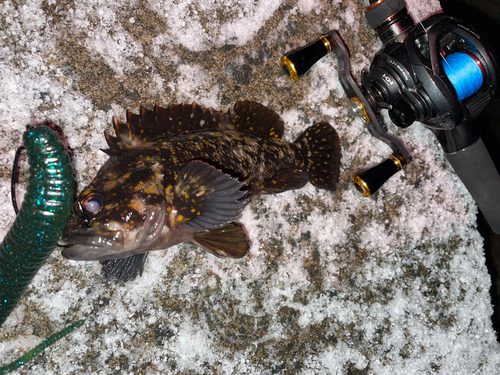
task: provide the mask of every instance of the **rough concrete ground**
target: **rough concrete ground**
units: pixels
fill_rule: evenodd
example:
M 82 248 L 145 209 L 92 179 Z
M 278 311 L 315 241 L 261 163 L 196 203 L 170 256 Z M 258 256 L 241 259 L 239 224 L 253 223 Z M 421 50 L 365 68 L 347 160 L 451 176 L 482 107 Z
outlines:
M 372 199 L 360 198 L 349 182 L 353 172 L 386 158 L 390 150 L 369 135 L 360 122 L 347 115 L 348 100 L 337 82 L 335 57 L 325 58 L 298 84 L 284 78 L 278 62 L 283 53 L 307 43 L 329 29 L 339 30 L 350 50 L 356 79 L 380 45 L 362 16 L 366 5 L 358 1 L 196 1 L 94 1 L 6 1 L 1 4 L 0 170 L 2 198 L 1 228 L 4 234 L 14 218 L 7 195 L 13 154 L 31 114 L 40 119 L 49 118 L 61 124 L 75 152 L 75 167 L 80 188 L 86 185 L 106 158 L 98 149 L 106 146 L 101 131 L 111 129 L 111 116 L 124 116 L 125 109 L 184 101 L 225 109 L 242 99 L 259 101 L 279 113 L 285 121 L 285 140 L 292 141 L 313 121 L 329 121 L 340 133 L 343 150 L 342 178 L 335 194 L 307 186 L 300 190 L 256 199 L 241 215 L 254 243 L 248 256 L 240 260 L 220 260 L 191 245 L 183 245 L 150 255 L 143 276 L 127 284 L 108 283 L 100 275 L 98 262 L 80 263 L 64 260 L 57 250 L 40 272 L 19 305 L 0 330 L 0 364 L 7 363 L 72 321 L 85 317 L 86 325 L 16 372 L 20 374 L 149 374 L 172 373 L 195 374 L 371 374 L 392 373 L 491 374 L 499 371 L 500 349 L 491 326 L 490 286 L 480 236 L 475 228 L 476 206 L 444 158 L 435 138 L 418 123 L 403 132 L 390 128 L 406 141 L 414 160 L 403 173 L 396 176 Z M 413 2 L 421 17 L 438 9 L 439 3 Z

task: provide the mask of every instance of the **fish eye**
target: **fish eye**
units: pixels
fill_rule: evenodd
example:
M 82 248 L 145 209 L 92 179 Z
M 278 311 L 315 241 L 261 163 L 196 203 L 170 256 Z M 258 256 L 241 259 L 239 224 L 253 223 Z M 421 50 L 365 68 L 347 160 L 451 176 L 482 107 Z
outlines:
M 89 215 L 94 215 L 98 213 L 104 206 L 104 198 L 103 194 L 98 191 L 93 191 L 91 190 L 80 199 L 80 204 L 84 211 Z
M 100 211 L 102 207 L 102 203 L 100 200 L 96 199 L 91 199 L 87 201 L 86 202 L 85 210 L 91 213 L 96 213 Z

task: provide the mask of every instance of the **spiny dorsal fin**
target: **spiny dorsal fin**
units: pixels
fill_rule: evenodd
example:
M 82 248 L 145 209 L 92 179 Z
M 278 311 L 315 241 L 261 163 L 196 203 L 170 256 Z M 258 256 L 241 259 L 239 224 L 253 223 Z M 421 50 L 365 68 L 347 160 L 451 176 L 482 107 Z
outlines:
M 141 106 L 139 115 L 133 113 L 127 110 L 126 115 L 127 121 L 124 123 L 113 117 L 113 126 L 116 136 L 105 133 L 106 140 L 110 148 L 106 153 L 112 153 L 117 154 L 133 148 L 137 148 L 142 146 L 146 143 L 176 134 L 202 130 L 218 129 L 222 129 L 222 112 L 195 104 L 188 104 L 184 103 L 171 105 L 165 108 L 156 105 L 153 111 Z
M 284 131 L 284 122 L 275 112 L 261 104 L 256 102 L 246 101 L 238 101 L 235 105 L 227 114 L 228 127 L 232 127 L 235 131 L 249 132 L 258 134 L 262 136 L 270 137 L 276 140 L 280 140 Z
M 165 108 L 156 105 L 153 114 L 145 108 L 141 109 L 142 118 L 148 135 L 151 140 L 164 138 L 174 134 L 185 133 L 202 130 L 216 129 L 220 129 L 222 120 L 223 112 L 195 104 L 185 104 L 179 104 L 171 105 Z
M 104 134 L 110 150 L 102 150 L 108 154 L 108 155 L 112 153 L 117 154 L 130 149 L 142 146 L 145 143 L 149 141 L 149 139 L 145 133 L 144 128 L 144 124 L 139 116 L 127 110 L 126 115 L 127 119 L 126 123 L 121 122 L 115 117 L 113 117 L 113 126 L 116 136 L 114 136 L 106 132 Z
M 109 154 L 118 154 L 127 150 L 140 147 L 149 142 L 168 137 L 172 135 L 203 130 L 232 130 L 253 133 L 279 140 L 283 134 L 283 121 L 275 112 L 259 103 L 247 101 L 240 101 L 235 104 L 234 108 L 225 113 L 196 104 L 176 104 L 165 107 L 155 106 L 153 111 L 141 106 L 139 116 L 127 110 L 125 123 L 113 117 L 113 125 L 115 136 L 105 133 L 106 139 L 110 149 L 105 151 Z

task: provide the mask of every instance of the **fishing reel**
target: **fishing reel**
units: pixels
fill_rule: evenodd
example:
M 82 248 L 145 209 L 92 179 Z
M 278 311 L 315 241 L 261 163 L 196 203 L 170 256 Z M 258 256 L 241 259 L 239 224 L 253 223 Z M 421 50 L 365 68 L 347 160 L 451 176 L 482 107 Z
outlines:
M 422 123 L 435 134 L 441 145 L 446 157 L 473 197 L 494 231 L 500 234 L 500 177 L 484 144 L 474 129 L 473 122 L 488 105 L 497 89 L 497 64 L 486 41 L 468 25 L 450 15 L 436 14 L 415 25 L 409 14 L 404 0 L 370 0 L 370 5 L 364 13 L 369 24 L 377 33 L 384 46 L 373 58 L 369 71 L 363 70 L 360 85 L 352 78 L 348 50 L 337 31 L 332 30 L 308 45 L 288 53 L 281 58 L 281 64 L 292 81 L 296 81 L 308 71 L 320 58 L 332 53 L 338 57 L 338 78 L 351 103 L 348 112 L 361 118 L 371 135 L 391 146 L 392 153 L 387 159 L 375 166 L 356 173 L 353 178 L 354 187 L 364 196 L 370 197 L 391 177 L 411 162 L 411 156 L 403 141 L 389 132 L 380 113 L 386 109 L 393 124 L 403 129 L 417 121 Z

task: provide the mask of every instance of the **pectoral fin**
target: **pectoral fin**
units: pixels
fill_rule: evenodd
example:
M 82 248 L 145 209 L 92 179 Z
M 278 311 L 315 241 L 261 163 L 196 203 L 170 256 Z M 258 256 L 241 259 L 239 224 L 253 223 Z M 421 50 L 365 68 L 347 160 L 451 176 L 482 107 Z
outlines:
M 235 220 L 248 203 L 245 199 L 246 192 L 241 190 L 245 185 L 229 175 L 204 162 L 195 160 L 188 163 L 181 171 L 174 187 L 167 187 L 167 206 L 172 207 L 169 216 L 171 228 L 181 224 L 187 229 L 193 232 L 203 232 L 220 227 Z

